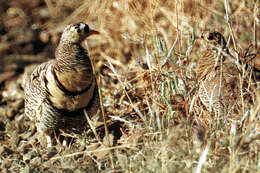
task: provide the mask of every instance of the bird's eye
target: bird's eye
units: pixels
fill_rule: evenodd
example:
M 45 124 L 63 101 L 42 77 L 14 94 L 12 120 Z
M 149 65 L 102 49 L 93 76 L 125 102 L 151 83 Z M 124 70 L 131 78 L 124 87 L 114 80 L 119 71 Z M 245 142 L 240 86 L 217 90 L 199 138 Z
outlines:
M 76 29 L 78 34 L 79 33 L 82 31 L 78 28 Z
M 208 37 L 208 40 L 213 40 L 214 36 L 213 33 L 210 33 Z
M 85 33 L 88 33 L 89 31 L 90 30 L 88 25 L 85 25 L 84 29 Z

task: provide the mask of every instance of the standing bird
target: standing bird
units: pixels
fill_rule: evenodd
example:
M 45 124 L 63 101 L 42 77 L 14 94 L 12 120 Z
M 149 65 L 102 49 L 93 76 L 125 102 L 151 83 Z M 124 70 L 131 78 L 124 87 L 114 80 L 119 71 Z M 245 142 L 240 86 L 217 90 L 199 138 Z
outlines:
M 227 47 L 225 39 L 221 33 L 215 32 L 205 31 L 201 36 L 201 41 L 202 53 L 198 60 L 196 71 L 198 76 L 199 84 L 198 94 L 199 98 L 208 111 L 213 111 L 219 115 L 227 114 L 227 111 L 233 110 L 231 108 L 235 105 L 240 92 L 239 79 L 239 72 L 235 64 L 232 63 L 227 56 L 232 56 L 229 51 Z
M 81 46 L 81 42 L 87 37 L 93 34 L 98 34 L 98 32 L 89 28 L 88 24 L 83 23 L 73 24 L 67 26 L 64 30 L 57 48 L 55 54 L 56 59 L 43 63 L 36 67 L 32 73 L 25 78 L 25 113 L 36 125 L 38 131 L 46 136 L 48 148 L 51 144 L 51 133 L 55 130 L 61 129 L 67 132 L 81 132 L 86 129 L 86 118 L 84 112 L 85 108 L 89 116 L 92 116 L 98 112 L 100 106 L 98 88 L 95 76 L 93 72 L 91 61 L 86 50 Z

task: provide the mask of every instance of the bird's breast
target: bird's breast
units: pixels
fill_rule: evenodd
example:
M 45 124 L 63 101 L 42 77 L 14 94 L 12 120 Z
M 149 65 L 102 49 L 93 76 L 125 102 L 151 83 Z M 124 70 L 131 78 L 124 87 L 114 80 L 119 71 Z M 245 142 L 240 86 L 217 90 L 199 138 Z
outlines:
M 70 111 L 74 111 L 78 109 L 86 107 L 89 103 L 93 96 L 94 91 L 96 83 L 95 81 L 95 77 L 91 73 L 87 73 L 81 70 L 75 71 L 71 71 L 60 73 L 56 73 L 53 68 L 53 66 L 49 66 L 47 70 L 46 78 L 48 79 L 47 85 L 50 95 L 49 93 L 49 98 L 50 100 L 56 108 L 60 109 L 64 109 Z

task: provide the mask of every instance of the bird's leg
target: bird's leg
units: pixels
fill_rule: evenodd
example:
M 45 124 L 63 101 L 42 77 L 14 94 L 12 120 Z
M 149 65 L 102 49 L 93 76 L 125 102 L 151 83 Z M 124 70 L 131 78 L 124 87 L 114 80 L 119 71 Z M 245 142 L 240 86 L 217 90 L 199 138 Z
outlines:
M 64 147 L 67 147 L 68 145 L 68 140 L 65 136 L 62 142 L 62 146 Z
M 56 140 L 56 143 L 58 143 L 62 145 L 64 147 L 68 147 L 69 140 L 68 137 L 65 136 L 61 134 L 61 131 L 54 131 L 54 135 Z
M 51 136 L 52 131 L 50 130 L 46 130 L 48 131 L 45 131 L 42 133 L 45 137 L 46 139 L 47 147 L 52 147 L 52 143 Z
M 46 135 L 47 147 L 52 147 L 51 136 L 48 134 L 44 134 Z

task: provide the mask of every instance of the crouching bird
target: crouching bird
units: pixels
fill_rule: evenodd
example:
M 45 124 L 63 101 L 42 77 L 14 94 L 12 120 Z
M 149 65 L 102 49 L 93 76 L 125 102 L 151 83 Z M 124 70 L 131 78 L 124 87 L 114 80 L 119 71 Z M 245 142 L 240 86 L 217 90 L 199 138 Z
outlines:
M 208 111 L 212 111 L 220 115 L 226 114 L 230 113 L 233 109 L 238 103 L 240 92 L 239 72 L 235 64 L 229 60 L 228 56 L 232 56 L 228 50 L 224 36 L 220 33 L 215 31 L 204 31 L 201 36 L 201 55 L 198 60 L 196 72 L 198 76 L 199 84 L 198 95 L 201 101 Z
M 85 38 L 93 34 L 98 34 L 98 32 L 89 28 L 88 24 L 82 23 L 78 23 L 69 25 L 65 28 L 62 35 L 58 46 L 55 53 L 55 59 L 48 61 L 37 66 L 31 74 L 27 76 L 24 83 L 25 89 L 25 113 L 35 124 L 37 128 L 37 131 L 45 135 L 46 137 L 48 147 L 52 146 L 51 137 L 51 133 L 55 130 L 59 130 L 61 129 L 67 132 L 81 132 L 86 129 L 86 117 L 84 113 L 84 108 L 90 117 L 97 113 L 100 107 L 98 88 L 95 76 L 93 73 L 92 65 L 86 49 L 84 49 L 81 43 Z

